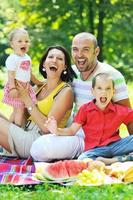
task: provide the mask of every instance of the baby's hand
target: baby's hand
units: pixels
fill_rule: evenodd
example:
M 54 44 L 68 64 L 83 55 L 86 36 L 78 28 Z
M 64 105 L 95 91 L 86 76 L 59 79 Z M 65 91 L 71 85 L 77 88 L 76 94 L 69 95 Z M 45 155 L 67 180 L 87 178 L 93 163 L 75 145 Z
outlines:
M 40 86 L 44 85 L 44 81 L 37 81 L 39 82 L 35 84 L 38 86 Z
M 11 90 L 10 88 L 9 95 L 11 98 L 17 98 L 18 96 L 18 90 L 16 88 L 12 88 Z
M 48 118 L 44 125 L 45 127 L 46 125 L 46 127 L 51 133 L 56 134 L 57 132 L 57 122 L 54 117 L 49 117 L 51 118 Z

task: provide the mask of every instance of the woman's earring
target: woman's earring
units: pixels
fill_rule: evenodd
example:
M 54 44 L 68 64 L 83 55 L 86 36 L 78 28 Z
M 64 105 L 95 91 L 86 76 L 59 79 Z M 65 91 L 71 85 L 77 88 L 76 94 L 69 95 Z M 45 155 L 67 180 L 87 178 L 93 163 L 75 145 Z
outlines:
M 63 74 L 66 75 L 67 73 L 66 69 L 65 71 L 64 69 Z
M 47 70 L 43 67 L 42 70 L 44 72 Z

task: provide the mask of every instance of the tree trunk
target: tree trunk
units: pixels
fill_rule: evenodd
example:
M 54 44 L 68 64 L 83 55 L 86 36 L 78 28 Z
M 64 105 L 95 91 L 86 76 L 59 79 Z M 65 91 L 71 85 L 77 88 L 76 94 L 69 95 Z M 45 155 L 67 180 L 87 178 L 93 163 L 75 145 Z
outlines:
M 88 6 L 89 14 L 88 12 L 89 18 L 89 28 L 90 26 L 89 32 L 93 34 L 94 34 L 94 6 L 95 0 L 88 0 Z
M 103 35 L 104 31 L 104 23 L 105 13 L 104 11 L 106 7 L 107 0 L 99 0 L 98 8 L 99 6 L 98 12 L 99 10 L 98 16 L 99 20 L 98 27 L 98 33 L 97 38 L 100 49 L 100 53 L 98 57 L 100 61 L 103 61 L 103 50 L 102 52 L 103 43 L 104 33 Z

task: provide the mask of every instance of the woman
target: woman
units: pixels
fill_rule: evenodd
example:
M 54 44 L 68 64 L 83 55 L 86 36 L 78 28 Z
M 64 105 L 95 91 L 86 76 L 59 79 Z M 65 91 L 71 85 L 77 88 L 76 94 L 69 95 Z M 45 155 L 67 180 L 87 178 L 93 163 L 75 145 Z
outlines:
M 82 137 L 77 134 L 74 136 L 57 136 L 53 134 L 49 133 L 42 136 L 36 139 L 32 145 L 31 150 L 31 155 L 35 161 L 43 161 L 47 162 L 62 159 L 69 159 L 76 158 L 82 153 L 84 148 L 84 144 L 83 137 Z M 52 111 L 57 111 L 56 114 L 54 112 L 54 116 L 56 116 L 57 124 L 61 120 L 61 116 L 65 116 L 66 110 L 68 110 L 72 108 L 72 96 L 71 94 L 67 95 L 64 94 L 68 88 L 67 89 L 65 88 L 61 93 L 61 94 L 57 96 L 55 100 L 59 104 L 54 104 Z M 44 69 L 44 73 L 46 69 L 47 79 L 47 83 L 50 79 L 49 84 L 54 87 L 55 87 L 55 82 L 52 80 L 56 78 L 57 74 L 53 73 L 55 72 L 57 68 L 53 62 L 52 65 L 48 65 L 48 69 L 46 66 L 47 60 L 46 58 L 45 65 L 45 70 L 42 66 L 44 62 L 46 55 L 42 60 L 41 64 L 40 65 L 40 71 L 41 73 Z M 45 128 L 44 124 L 46 120 L 43 119 L 41 123 L 42 127 L 40 128 L 46 132 Z M 62 80 L 65 75 L 63 72 L 61 76 Z M 47 117 L 52 116 L 52 112 L 51 111 Z M 64 70 L 71 69 L 71 67 L 67 68 L 64 68 Z M 70 74 L 67 81 L 69 81 L 71 74 Z M 50 55 L 49 54 L 50 58 L 52 57 L 51 53 Z M 51 73 L 48 73 L 50 69 Z M 70 89 L 69 87 L 69 92 L 71 93 Z M 32 119 L 33 117 L 33 111 L 32 113 Z M 44 93 L 47 92 L 48 91 L 44 91 Z M 63 126 L 59 126 L 60 128 Z M 68 70 L 67 73 L 69 74 Z
M 28 117 L 26 111 L 25 117 L 27 118 L 23 129 L 14 124 L 9 122 L 4 116 L 0 115 L 0 125 L 1 123 L 0 132 L 0 145 L 3 147 L 14 156 L 18 156 L 22 158 L 27 158 L 30 154 L 30 149 L 33 142 L 35 140 L 42 135 L 48 133 L 48 130 L 44 127 L 44 123 L 49 116 L 54 116 L 58 123 L 60 127 L 64 127 L 70 115 L 73 103 L 73 94 L 72 90 L 70 86 L 67 82 L 72 81 L 74 76 L 76 76 L 74 72 L 71 67 L 70 57 L 65 48 L 61 46 L 51 46 L 46 52 L 42 58 L 40 63 L 39 70 L 42 75 L 46 80 L 43 85 L 38 89 L 36 94 L 37 100 L 37 105 L 33 104 L 31 98 L 28 93 L 28 90 L 24 88 L 20 85 L 18 85 L 18 90 L 20 97 L 25 104 L 26 108 L 28 112 Z

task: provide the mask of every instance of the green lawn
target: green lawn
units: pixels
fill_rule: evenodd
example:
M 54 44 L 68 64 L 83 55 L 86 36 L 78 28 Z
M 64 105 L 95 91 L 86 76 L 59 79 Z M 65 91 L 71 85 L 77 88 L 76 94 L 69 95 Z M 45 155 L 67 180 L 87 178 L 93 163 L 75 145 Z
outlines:
M 28 199 L 35 200 L 114 200 L 133 200 L 133 184 L 129 184 L 127 185 L 121 184 L 107 185 L 95 187 L 71 186 L 64 187 L 64 186 L 55 185 L 51 185 L 43 184 L 45 185 L 40 185 L 33 187 L 22 187 L 4 186 L 0 185 L 0 200 L 6 200 L 4 199 L 13 200 L 30 200 Z M 8 117 L 11 112 L 11 108 L 4 105 L 0 102 L 0 108 L 1 112 L 5 114 Z M 132 89 L 133 85 L 129 84 L 128 89 L 129 87 L 129 92 L 130 98 L 132 102 L 132 107 L 133 105 L 133 94 Z M 126 130 L 124 126 L 123 125 L 121 129 L 122 133 L 122 137 L 126 135 Z M 0 96 L 2 95 L 2 91 L 0 91 Z
M 95 187 L 72 186 L 66 187 L 55 185 L 45 185 L 35 186 L 34 188 L 30 187 L 28 188 L 5 186 L 1 186 L 0 189 L 0 200 L 6 200 L 4 199 L 13 200 L 18 200 L 16 199 L 23 200 L 30 200 L 28 199 L 35 200 L 114 200 L 132 200 L 133 198 L 133 185 L 131 184 L 127 185 L 118 184 L 114 185 L 110 185 Z

